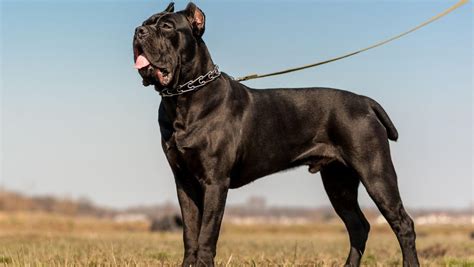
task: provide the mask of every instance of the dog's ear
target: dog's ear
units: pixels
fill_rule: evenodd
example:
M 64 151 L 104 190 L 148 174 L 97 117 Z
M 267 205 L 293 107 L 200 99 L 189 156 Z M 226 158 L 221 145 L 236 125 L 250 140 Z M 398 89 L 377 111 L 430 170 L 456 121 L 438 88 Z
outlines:
M 194 3 L 190 2 L 187 6 L 185 10 L 184 10 L 187 17 L 191 24 L 193 29 L 193 33 L 198 37 L 202 36 L 205 30 L 205 15 L 202 11 L 202 10 L 197 7 Z
M 164 12 L 174 12 L 174 2 L 170 2 L 166 9 L 165 8 Z

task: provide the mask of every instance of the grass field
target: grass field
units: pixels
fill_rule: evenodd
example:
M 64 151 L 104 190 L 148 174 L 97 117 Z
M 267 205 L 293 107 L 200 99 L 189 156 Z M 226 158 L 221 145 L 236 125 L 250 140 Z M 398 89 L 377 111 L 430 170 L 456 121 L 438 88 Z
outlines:
M 174 266 L 179 264 L 182 256 L 181 233 L 148 233 L 146 223 L 118 223 L 90 218 L 78 218 L 38 214 L 18 214 L 0 214 L 0 266 Z M 218 248 L 217 263 L 221 266 L 342 266 L 349 246 L 345 229 L 338 223 L 292 226 L 265 225 L 249 226 L 224 225 L 222 230 Z M 474 266 L 474 240 L 469 237 L 474 230 L 472 226 L 445 226 L 417 227 L 418 237 L 417 242 L 421 263 L 425 266 Z M 373 226 L 362 264 L 366 266 L 398 266 L 401 262 L 401 257 L 395 237 L 386 226 Z

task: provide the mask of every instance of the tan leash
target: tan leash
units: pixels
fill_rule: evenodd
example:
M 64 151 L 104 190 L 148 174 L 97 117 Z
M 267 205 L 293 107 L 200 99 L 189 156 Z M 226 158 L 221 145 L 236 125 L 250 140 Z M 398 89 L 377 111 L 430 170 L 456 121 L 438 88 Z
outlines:
M 275 72 L 264 74 L 253 74 L 234 79 L 237 81 L 244 81 L 278 75 L 297 71 L 309 68 L 314 67 L 332 62 L 352 56 L 357 54 L 383 45 L 387 43 L 400 38 L 425 26 L 441 18 L 463 5 L 467 3 L 470 0 L 461 0 L 454 5 L 443 12 L 435 16 L 413 28 L 400 34 L 365 48 L 337 57 L 333 58 L 323 61 L 302 66 Z

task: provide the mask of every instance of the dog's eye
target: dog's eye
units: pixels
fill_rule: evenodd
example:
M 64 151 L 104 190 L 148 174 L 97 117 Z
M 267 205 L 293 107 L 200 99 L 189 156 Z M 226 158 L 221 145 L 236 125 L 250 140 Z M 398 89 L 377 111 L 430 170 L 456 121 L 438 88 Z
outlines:
M 162 29 L 166 30 L 170 30 L 174 29 L 174 25 L 170 23 L 166 22 L 162 24 L 161 27 Z

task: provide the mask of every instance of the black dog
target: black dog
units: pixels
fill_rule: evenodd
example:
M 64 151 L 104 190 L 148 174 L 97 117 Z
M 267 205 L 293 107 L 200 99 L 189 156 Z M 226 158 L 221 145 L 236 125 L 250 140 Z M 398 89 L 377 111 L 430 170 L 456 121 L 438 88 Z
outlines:
M 397 140 L 397 131 L 382 107 L 372 99 L 341 90 L 321 88 L 281 89 L 256 90 L 249 88 L 217 70 L 202 39 L 205 27 L 205 15 L 191 2 L 184 10 L 174 13 L 173 3 L 164 11 L 149 18 L 136 30 L 133 42 L 135 65 L 143 79 L 144 85 L 153 85 L 163 98 L 160 106 L 159 117 L 163 148 L 174 174 L 184 223 L 184 245 L 185 249 L 183 266 L 213 266 L 217 242 L 228 189 L 242 186 L 264 176 L 283 170 L 302 165 L 308 165 L 311 173 L 321 171 L 323 183 L 335 210 L 345 224 L 349 234 L 351 248 L 345 265 L 358 266 L 365 248 L 370 226 L 359 207 L 357 199 L 358 185 L 362 183 L 396 234 L 402 250 L 404 266 L 418 266 L 413 222 L 404 209 L 399 194 L 396 175 L 391 159 L 388 140 Z

